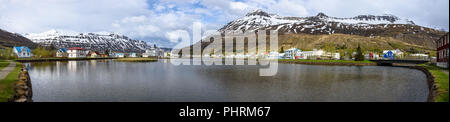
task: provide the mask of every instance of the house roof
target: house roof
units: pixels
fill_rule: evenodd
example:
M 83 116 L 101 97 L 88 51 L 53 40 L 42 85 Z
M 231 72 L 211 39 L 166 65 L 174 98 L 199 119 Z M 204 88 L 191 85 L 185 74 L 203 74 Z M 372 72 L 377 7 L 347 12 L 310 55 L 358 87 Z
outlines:
M 60 48 L 59 50 L 64 53 L 67 52 L 67 48 Z
M 21 47 L 15 46 L 14 49 L 18 52 L 22 52 L 24 50 L 28 52 L 31 52 L 29 48 L 25 46 L 19 46 Z
M 69 48 L 69 50 L 85 50 L 83 48 L 79 47 L 71 47 L 73 48 Z

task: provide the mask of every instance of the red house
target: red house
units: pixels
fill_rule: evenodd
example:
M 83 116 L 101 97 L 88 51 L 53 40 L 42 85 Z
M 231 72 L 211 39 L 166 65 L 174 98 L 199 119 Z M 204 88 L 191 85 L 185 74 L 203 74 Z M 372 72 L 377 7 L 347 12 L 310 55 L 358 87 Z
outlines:
M 437 66 L 445 68 L 448 68 L 449 66 L 449 43 L 448 36 L 449 38 L 449 33 L 447 33 L 438 40 L 437 41 Z

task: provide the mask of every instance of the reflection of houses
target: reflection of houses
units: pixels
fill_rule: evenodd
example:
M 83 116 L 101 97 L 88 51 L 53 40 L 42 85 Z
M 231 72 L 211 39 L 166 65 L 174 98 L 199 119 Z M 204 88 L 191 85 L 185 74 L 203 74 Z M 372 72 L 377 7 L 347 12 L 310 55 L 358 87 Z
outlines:
M 447 33 L 438 40 L 437 41 L 437 66 L 447 68 L 449 67 L 449 41 L 448 39 L 449 33 Z
M 13 49 L 13 51 L 17 56 L 19 58 L 27 58 L 31 57 L 32 54 L 30 49 L 29 48 L 24 46 L 18 47 L 15 46 Z
M 163 49 L 153 47 L 151 48 L 146 50 L 145 53 L 142 54 L 142 57 L 160 57 L 164 56 L 164 52 Z
M 99 52 L 95 51 L 89 51 L 89 54 L 88 52 L 87 57 L 94 58 L 96 58 L 100 56 Z
M 69 48 L 67 52 L 68 53 L 68 57 L 71 58 L 84 58 L 86 57 L 86 53 L 85 49 L 78 47 L 71 47 L 73 48 Z
M 67 57 L 68 56 L 67 53 L 67 48 L 61 48 L 57 50 L 56 53 L 56 57 Z

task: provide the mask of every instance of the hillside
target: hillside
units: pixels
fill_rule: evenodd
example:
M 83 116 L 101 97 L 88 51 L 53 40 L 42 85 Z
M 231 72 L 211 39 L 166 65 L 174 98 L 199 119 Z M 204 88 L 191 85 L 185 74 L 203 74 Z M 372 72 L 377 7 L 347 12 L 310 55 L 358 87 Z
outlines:
M 400 18 L 393 15 L 383 15 L 379 16 L 371 15 L 361 15 L 349 18 L 330 17 L 321 12 L 317 16 L 303 17 L 285 17 L 274 14 L 270 14 L 260 10 L 256 10 L 239 19 L 230 22 L 219 30 L 223 34 L 234 32 L 254 32 L 258 30 L 277 30 L 279 33 L 279 48 L 283 47 L 285 49 L 293 47 L 299 48 L 305 50 L 311 50 L 314 48 L 324 48 L 326 45 L 334 47 L 334 50 L 350 50 L 356 48 L 359 44 L 367 51 L 372 51 L 379 52 L 388 49 L 400 49 L 407 52 L 416 53 L 434 53 L 436 46 L 435 41 L 447 32 L 417 25 L 411 20 Z M 203 44 L 207 45 L 212 42 L 204 41 Z
M 37 45 L 34 43 L 30 40 L 26 38 L 21 35 L 5 31 L 5 30 L 0 29 L 0 46 L 6 47 L 21 46 L 28 46 L 32 48 L 33 48 Z

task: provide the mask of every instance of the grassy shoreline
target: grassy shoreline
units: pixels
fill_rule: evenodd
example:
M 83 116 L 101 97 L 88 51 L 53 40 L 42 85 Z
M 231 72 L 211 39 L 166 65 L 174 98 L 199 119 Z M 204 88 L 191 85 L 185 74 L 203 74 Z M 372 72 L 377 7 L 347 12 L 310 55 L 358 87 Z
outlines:
M 436 66 L 429 64 L 420 64 L 422 65 L 417 65 L 426 68 L 433 76 L 435 84 L 437 87 L 437 92 L 435 102 L 449 102 L 449 75 L 443 72 L 444 69 L 442 69 Z
M 14 94 L 14 82 L 15 84 L 18 80 L 18 77 L 20 73 L 22 66 L 22 64 L 18 62 L 16 62 L 16 66 L 13 71 L 10 72 L 5 78 L 0 80 L 0 102 L 8 102 L 8 99 L 12 97 Z
M 153 58 L 118 58 L 120 59 L 116 59 L 113 61 L 124 62 L 155 62 L 159 59 Z
M 111 59 L 116 59 L 118 58 L 109 57 L 107 58 L 29 58 L 15 59 L 15 61 L 22 62 L 38 62 L 53 61 L 64 61 L 79 60 L 96 60 Z
M 362 61 L 356 61 L 338 60 L 304 60 L 286 59 L 279 59 L 278 61 L 281 63 L 288 63 L 303 64 L 320 65 L 336 65 L 353 66 L 375 66 L 376 64 L 375 62 L 369 61 L 368 60 Z

